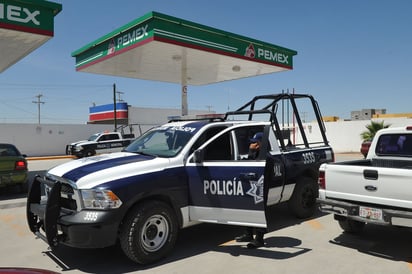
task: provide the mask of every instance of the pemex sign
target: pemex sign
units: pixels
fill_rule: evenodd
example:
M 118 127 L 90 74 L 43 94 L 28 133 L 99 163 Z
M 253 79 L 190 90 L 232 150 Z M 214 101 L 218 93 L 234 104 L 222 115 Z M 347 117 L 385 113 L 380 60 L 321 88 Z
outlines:
M 63 5 L 41 0 L 0 0 L 0 51 L 2 55 L 0 59 L 0 73 L 19 61 L 20 60 L 39 47 L 54 36 L 54 16 L 58 14 L 62 9 Z
M 219 55 L 237 58 L 258 63 L 280 67 L 286 69 L 293 69 L 293 56 L 297 54 L 296 51 L 236 34 L 224 31 L 156 12 L 151 12 L 102 37 L 73 52 L 72 56 L 76 58 L 76 70 L 82 70 L 106 60 L 154 41 L 163 42 L 167 44 L 188 48 Z
M 54 16 L 62 10 L 62 6 L 59 4 L 46 1 L 35 0 L 27 1 L 0 0 L 0 28 L 20 31 L 37 34 L 40 34 L 48 36 L 53 36 L 54 32 Z

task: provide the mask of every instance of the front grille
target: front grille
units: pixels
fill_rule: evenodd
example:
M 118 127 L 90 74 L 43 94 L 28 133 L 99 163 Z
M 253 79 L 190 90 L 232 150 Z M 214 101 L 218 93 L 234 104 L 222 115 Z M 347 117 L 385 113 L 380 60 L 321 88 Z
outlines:
M 72 195 L 74 194 L 74 190 L 73 189 L 70 185 L 62 184 L 61 194 L 62 193 L 63 193 L 67 195 Z
M 63 182 L 50 176 L 46 176 L 43 181 L 44 185 L 45 192 L 47 197 L 55 183 L 59 182 L 61 183 L 60 202 L 60 207 L 66 209 L 76 211 L 80 208 L 80 201 L 78 191 L 75 189 L 69 184 L 65 182 Z
M 69 198 L 63 198 L 62 196 L 61 201 L 61 207 L 64 208 L 71 210 L 77 211 L 77 205 L 76 200 Z

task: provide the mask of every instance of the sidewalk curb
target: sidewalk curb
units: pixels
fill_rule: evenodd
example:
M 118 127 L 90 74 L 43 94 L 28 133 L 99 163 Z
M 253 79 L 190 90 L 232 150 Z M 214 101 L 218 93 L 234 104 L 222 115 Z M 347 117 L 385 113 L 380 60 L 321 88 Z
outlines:
M 26 206 L 26 202 L 27 198 L 19 198 L 17 199 L 13 199 L 2 201 L 0 203 L 0 209 L 7 209 L 20 207 L 24 207 Z
M 59 155 L 55 156 L 45 156 L 29 157 L 25 158 L 29 161 L 44 160 L 62 159 L 76 159 L 76 157 L 71 155 Z

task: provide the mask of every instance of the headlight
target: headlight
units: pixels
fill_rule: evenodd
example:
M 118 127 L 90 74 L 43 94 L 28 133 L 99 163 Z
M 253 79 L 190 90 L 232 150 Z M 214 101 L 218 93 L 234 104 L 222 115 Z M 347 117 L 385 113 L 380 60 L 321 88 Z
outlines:
M 110 190 L 88 189 L 90 190 L 81 190 L 82 199 L 84 208 L 91 209 L 115 209 L 120 207 L 122 203 L 120 199 Z
M 75 150 L 78 151 L 84 150 L 83 149 L 83 147 L 81 146 L 75 146 Z

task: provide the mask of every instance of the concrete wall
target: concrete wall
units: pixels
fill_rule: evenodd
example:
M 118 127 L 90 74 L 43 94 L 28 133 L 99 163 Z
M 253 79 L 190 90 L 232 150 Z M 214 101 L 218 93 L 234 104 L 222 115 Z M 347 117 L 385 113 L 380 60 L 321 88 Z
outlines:
M 66 145 L 73 142 L 86 139 L 91 135 L 98 132 L 107 131 L 113 131 L 113 125 L 86 124 L 80 125 L 36 124 L 16 124 L 0 123 L 0 142 L 15 144 L 22 153 L 31 156 L 40 156 L 64 155 Z M 168 116 L 178 116 L 182 113 L 180 109 L 141 108 L 129 107 L 129 122 L 130 126 L 124 128 L 124 133 L 134 133 L 136 137 L 140 135 L 152 127 L 166 123 L 168 120 Z M 190 110 L 188 115 L 204 114 L 205 111 Z M 208 113 L 215 113 L 213 112 L 205 112 Z
M 113 126 L 107 125 L 56 125 L 20 124 L 0 124 L 0 142 L 11 143 L 17 146 L 21 153 L 31 156 L 39 156 L 64 155 L 66 144 L 76 141 L 87 139 L 91 134 L 107 130 L 113 130 Z
M 0 142 L 12 143 L 16 145 L 22 153 L 33 156 L 65 155 L 65 145 L 75 141 L 87 139 L 91 134 L 107 130 L 112 131 L 113 125 L 48 125 L 26 124 L 0 124 Z M 360 133 L 366 130 L 365 126 L 370 124 L 370 120 L 359 121 L 349 121 L 325 122 L 327 132 L 326 133 L 332 147 L 337 153 L 348 152 L 359 152 L 361 141 Z M 404 118 L 386 118 L 383 123 L 392 125 L 390 127 L 412 125 L 412 120 Z M 320 137 L 315 124 L 309 123 L 305 124 L 306 133 L 310 139 L 319 139 Z M 133 131 L 136 136 L 140 136 L 139 127 L 143 132 L 156 124 L 152 123 L 150 125 L 146 124 L 145 125 L 139 124 L 133 126 Z M 378 119 L 373 119 L 376 121 L 383 121 Z
M 368 129 L 365 127 L 370 124 L 372 120 L 358 120 L 356 121 L 345 121 L 329 122 L 325 122 L 326 132 L 327 137 L 331 145 L 335 152 L 339 153 L 350 152 L 359 152 L 362 141 L 360 134 Z M 372 119 L 378 122 L 384 121 L 384 125 L 390 125 L 390 127 L 395 127 L 412 125 L 412 119 L 404 118 L 387 118 L 383 120 L 381 119 Z M 308 123 L 313 126 L 312 133 L 308 133 L 308 126 L 305 127 L 306 133 L 310 138 L 319 139 L 320 136 L 310 136 L 319 132 L 319 131 L 315 129 L 316 124 Z

